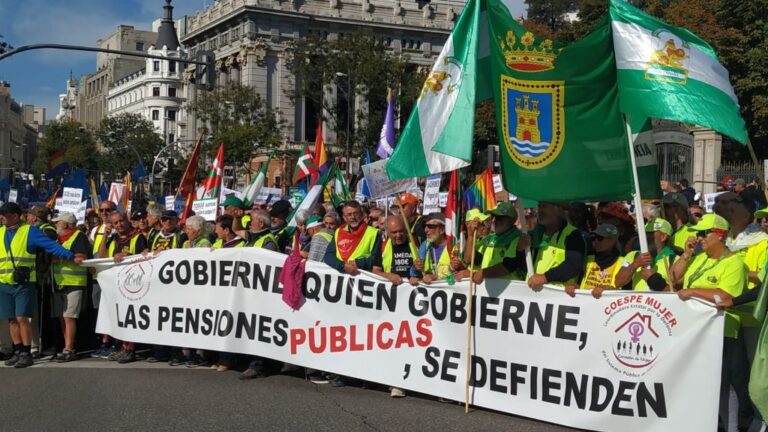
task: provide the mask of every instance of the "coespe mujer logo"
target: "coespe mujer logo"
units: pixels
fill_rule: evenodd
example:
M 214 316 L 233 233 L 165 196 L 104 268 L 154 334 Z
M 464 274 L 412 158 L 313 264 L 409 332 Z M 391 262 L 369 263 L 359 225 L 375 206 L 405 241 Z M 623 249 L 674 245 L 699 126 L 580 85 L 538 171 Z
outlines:
M 117 281 L 118 288 L 121 294 L 127 299 L 131 301 L 136 301 L 141 299 L 148 293 L 150 286 L 150 277 L 152 273 L 152 266 L 151 261 L 143 261 L 126 265 L 119 271 Z

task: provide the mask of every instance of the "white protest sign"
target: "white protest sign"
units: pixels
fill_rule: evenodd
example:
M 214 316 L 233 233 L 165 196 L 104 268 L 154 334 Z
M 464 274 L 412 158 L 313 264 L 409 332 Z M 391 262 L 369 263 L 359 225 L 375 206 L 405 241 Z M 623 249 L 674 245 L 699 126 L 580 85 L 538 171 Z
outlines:
M 122 199 L 125 188 L 125 184 L 121 183 L 111 183 L 108 198 L 108 200 L 119 205 Z
M 713 207 L 715 203 L 716 197 L 726 192 L 723 192 L 725 191 L 721 192 L 711 193 L 704 194 L 705 210 L 706 213 L 712 213 L 713 211 Z
M 427 215 L 431 213 L 439 211 L 439 191 L 441 179 L 441 175 L 437 174 L 437 175 L 430 176 L 426 179 L 423 202 L 423 209 L 422 214 Z
M 171 195 L 167 195 L 169 196 L 165 196 L 165 209 L 168 210 L 175 210 L 175 196 Z
M 254 355 L 462 402 L 468 378 L 471 405 L 588 430 L 634 432 L 716 431 L 723 343 L 723 312 L 696 300 L 682 301 L 673 293 L 606 291 L 596 300 L 588 290 L 578 290 L 573 299 L 560 288 L 547 286 L 535 293 L 524 282 L 489 279 L 477 285 L 471 355 L 467 354 L 468 282 L 462 281 L 451 286 L 439 280 L 427 286 L 394 285 L 367 272 L 352 276 L 340 273 L 319 262 L 307 261 L 301 289 L 306 299 L 297 313 L 283 302 L 280 272 L 286 256 L 255 247 L 210 250 L 171 249 L 156 257 L 137 257 L 97 273 L 102 292 L 96 332 L 135 342 L 158 345 L 190 346 L 207 350 Z M 469 359 L 469 378 L 465 368 Z
M 77 221 L 78 224 L 84 224 L 88 201 L 87 200 L 83 201 L 82 201 L 75 214 Z
M 216 198 L 208 198 L 210 199 L 195 200 L 192 205 L 192 209 L 195 213 L 195 215 L 202 216 L 207 221 L 215 221 L 217 216 L 218 203 Z
M 440 192 L 439 195 L 439 207 L 444 208 L 447 206 L 448 194 L 448 192 Z
M 8 199 L 9 202 L 13 202 L 16 203 L 18 198 L 18 193 L 17 189 L 13 188 L 11 188 L 9 192 Z
M 62 200 L 60 206 L 57 199 L 56 208 L 60 213 L 69 212 L 77 215 L 82 203 L 83 190 L 78 188 L 63 187 L 63 190 L 61 200 Z
M 503 191 L 503 187 L 501 179 L 501 175 L 497 174 L 493 176 L 493 183 L 494 193 L 498 193 Z
M 262 187 L 260 191 L 255 200 L 255 203 L 260 204 L 269 204 L 280 200 L 282 192 L 281 188 L 266 187 Z
M 377 198 L 396 194 L 405 191 L 417 191 L 418 189 L 416 178 L 403 179 L 399 180 L 389 180 L 386 170 L 386 164 L 389 159 L 383 159 L 363 166 L 362 170 L 372 197 Z

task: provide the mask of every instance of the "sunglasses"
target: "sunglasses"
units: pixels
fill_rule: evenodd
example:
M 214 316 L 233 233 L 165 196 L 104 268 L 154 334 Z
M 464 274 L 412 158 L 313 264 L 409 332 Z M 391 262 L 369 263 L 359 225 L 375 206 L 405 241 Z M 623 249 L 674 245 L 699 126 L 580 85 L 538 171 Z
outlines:
M 175 218 L 165 217 L 161 217 L 161 221 L 164 222 L 171 221 L 175 220 Z
M 440 224 L 425 224 L 425 228 L 432 229 L 436 229 L 444 226 Z
M 111 212 L 114 210 L 107 208 L 101 208 L 99 211 L 102 213 L 107 212 Z
M 712 230 L 706 230 L 704 231 L 698 231 L 697 233 L 697 237 L 700 238 L 704 238 L 708 236 L 711 231 Z

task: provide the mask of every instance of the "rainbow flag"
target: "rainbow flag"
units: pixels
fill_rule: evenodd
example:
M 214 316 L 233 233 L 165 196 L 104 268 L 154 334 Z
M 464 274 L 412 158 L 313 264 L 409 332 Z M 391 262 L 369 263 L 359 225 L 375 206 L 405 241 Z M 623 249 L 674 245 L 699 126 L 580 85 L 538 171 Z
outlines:
M 497 206 L 493 184 L 493 174 L 489 167 L 479 175 L 473 183 L 464 193 L 464 206 L 465 210 L 477 208 L 484 213 L 495 208 Z
M 62 174 L 68 169 L 68 164 L 65 160 L 65 152 L 63 149 L 52 153 L 48 159 L 48 171 L 46 174 L 47 179 L 53 178 Z
M 326 150 L 323 138 L 322 127 L 322 122 L 318 121 L 317 131 L 313 159 L 314 165 L 318 168 L 318 173 L 313 176 L 313 184 L 317 182 L 318 178 L 327 172 L 331 165 Z

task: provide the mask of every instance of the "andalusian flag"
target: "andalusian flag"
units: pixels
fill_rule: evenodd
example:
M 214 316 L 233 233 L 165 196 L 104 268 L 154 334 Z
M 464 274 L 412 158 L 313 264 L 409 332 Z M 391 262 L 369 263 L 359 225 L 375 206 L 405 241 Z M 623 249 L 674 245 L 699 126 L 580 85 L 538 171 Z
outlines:
M 314 162 L 313 154 L 309 150 L 308 145 L 305 144 L 301 153 L 301 155 L 298 159 L 294 172 L 292 182 L 294 185 L 306 177 L 310 177 L 317 174 L 319 172 L 317 167 Z
M 213 161 L 204 184 L 204 190 L 202 199 L 209 198 L 218 198 L 221 190 L 222 182 L 224 159 L 224 147 L 222 143 L 218 150 L 216 158 Z
M 243 191 L 242 198 L 246 203 L 253 203 L 263 187 L 266 182 L 266 178 L 268 170 L 269 165 L 274 154 L 274 150 L 269 156 L 267 160 L 261 167 L 258 173 L 248 187 Z
M 333 193 L 332 200 L 334 207 L 338 207 L 342 203 L 351 199 L 351 195 L 347 184 L 344 178 L 343 174 L 339 168 L 338 165 L 334 165 L 335 176 Z
M 459 192 L 458 185 L 458 171 L 454 170 L 451 174 L 449 185 L 447 201 L 445 211 L 445 216 L 446 220 L 445 231 L 450 254 L 453 256 L 460 231 L 460 227 L 461 219 L 458 212 L 459 208 L 458 197 Z
M 387 172 L 390 179 L 403 179 L 450 171 L 467 166 L 471 163 L 474 131 L 475 93 L 477 70 L 478 41 L 481 35 L 480 22 L 480 0 L 469 0 L 450 35 L 425 82 L 420 95 L 387 166 Z
M 656 145 L 653 134 L 652 122 L 648 119 L 639 118 L 638 120 L 630 119 L 635 159 L 638 174 L 640 194 L 642 199 L 659 199 L 663 196 L 660 185 L 660 180 L 656 150 Z
M 469 188 L 464 192 L 464 208 L 467 210 L 474 208 L 478 209 L 484 213 L 495 208 L 497 206 L 493 184 L 493 174 L 490 168 L 488 168 L 479 175 Z
M 748 137 L 744 122 L 740 115 L 738 102 L 729 80 L 729 73 L 720 63 L 712 47 L 696 35 L 685 29 L 671 26 L 621 0 L 610 0 L 610 20 L 618 74 L 618 86 L 621 111 L 632 117 L 661 118 L 699 125 L 713 129 L 743 143 L 747 143 Z

